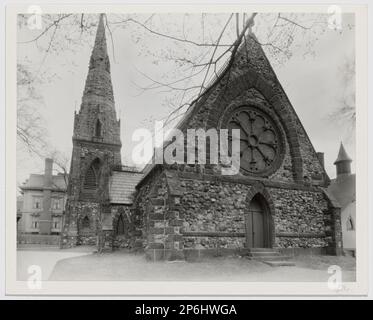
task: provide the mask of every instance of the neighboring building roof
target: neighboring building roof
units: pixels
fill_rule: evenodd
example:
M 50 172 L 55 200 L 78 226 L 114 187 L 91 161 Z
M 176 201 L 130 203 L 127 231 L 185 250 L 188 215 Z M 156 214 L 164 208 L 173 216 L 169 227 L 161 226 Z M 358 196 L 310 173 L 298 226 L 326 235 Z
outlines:
M 338 156 L 334 163 L 335 164 L 337 164 L 339 162 L 348 161 L 352 161 L 352 160 L 348 155 L 344 147 L 342 142 L 341 142 L 339 151 Z
M 333 195 L 341 206 L 343 210 L 347 205 L 356 200 L 356 174 L 350 174 L 348 175 L 342 175 L 337 178 L 332 180 L 327 190 Z
M 134 199 L 134 195 L 136 191 L 136 186 L 143 176 L 143 173 L 138 172 L 136 168 L 131 168 L 125 167 L 123 171 L 113 171 L 110 179 L 109 188 L 109 192 L 110 202 L 116 204 L 132 204 Z
M 44 188 L 44 174 L 30 174 L 30 177 L 24 183 L 20 188 L 23 190 L 31 190 L 40 189 L 40 190 Z M 66 191 L 67 187 L 67 186 L 64 175 L 62 174 L 58 174 L 60 175 L 53 175 L 52 178 L 52 190 L 59 191 Z

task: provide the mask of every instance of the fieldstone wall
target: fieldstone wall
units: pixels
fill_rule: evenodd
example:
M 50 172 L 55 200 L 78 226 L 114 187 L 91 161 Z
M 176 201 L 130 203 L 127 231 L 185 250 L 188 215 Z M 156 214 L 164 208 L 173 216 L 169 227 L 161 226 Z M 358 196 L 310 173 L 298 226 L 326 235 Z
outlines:
M 61 238 L 61 245 L 63 248 L 70 247 L 77 245 L 96 245 L 97 241 L 98 222 L 99 212 L 99 205 L 98 203 L 82 201 L 72 201 L 67 204 L 70 214 L 69 219 L 65 219 L 63 230 Z
M 231 237 L 222 235 L 220 236 L 215 236 L 211 234 L 207 237 L 202 235 L 197 237 L 193 236 L 184 235 L 183 239 L 184 243 L 184 249 L 195 249 L 199 250 L 208 249 L 214 249 L 218 250 L 223 248 L 224 249 L 228 249 L 239 250 L 245 248 L 245 238 L 243 235 L 239 237 Z
M 160 171 L 142 185 L 139 192 L 137 205 L 140 209 L 139 213 L 143 220 L 144 247 L 148 258 L 153 260 L 190 257 L 193 251 L 212 253 L 239 251 L 245 249 L 246 237 L 244 216 L 248 208 L 248 200 L 258 193 L 264 196 L 268 201 L 273 230 L 271 234 L 271 246 L 281 249 L 316 248 L 331 252 L 340 244 L 338 233 L 338 214 L 333 213 L 334 207 L 321 188 L 308 186 L 300 186 L 294 183 L 277 183 L 266 180 L 260 181 L 244 177 L 238 178 L 171 170 Z
M 300 145 L 300 151 L 303 161 L 303 177 L 305 181 L 311 183 L 315 183 L 319 182 L 321 185 L 325 185 L 325 183 L 329 183 L 329 179 L 324 169 L 319 160 L 312 144 L 310 140 L 299 119 L 297 119 L 296 124 Z
M 284 248 L 291 247 L 301 247 L 305 248 L 312 247 L 326 247 L 332 240 L 325 235 L 330 229 L 327 223 L 327 216 L 329 212 L 329 207 L 328 202 L 321 190 L 317 192 L 312 191 L 281 189 L 272 187 L 269 191 L 274 200 L 275 211 L 274 220 L 276 235 L 276 246 Z
M 244 215 L 247 207 L 246 196 L 253 186 L 216 181 L 184 180 L 180 183 L 185 187 L 185 192 L 181 200 L 181 211 L 184 216 L 183 228 L 182 232 L 189 233 L 195 232 L 217 233 L 221 233 L 222 237 L 217 238 L 211 237 L 186 237 L 184 241 L 184 248 L 214 248 L 218 245 L 225 248 L 239 246 L 245 242 L 239 236 L 240 232 L 243 239 L 245 235 Z M 328 203 L 322 191 L 309 191 L 274 188 L 268 188 L 268 192 L 272 198 L 275 209 L 273 216 L 276 240 L 275 247 L 327 247 L 330 241 L 325 234 L 330 228 L 325 222 L 325 217 L 329 211 Z M 231 237 L 226 237 L 223 233 L 236 233 Z
M 180 211 L 180 198 L 181 192 L 177 176 L 170 172 L 160 169 L 156 170 L 146 178 L 139 187 L 139 189 L 134 206 L 137 210 L 139 217 L 142 222 L 143 240 L 143 244 L 146 254 L 147 259 L 152 260 L 172 260 L 184 258 L 183 249 L 183 237 L 180 232 L 182 224 L 182 214 Z

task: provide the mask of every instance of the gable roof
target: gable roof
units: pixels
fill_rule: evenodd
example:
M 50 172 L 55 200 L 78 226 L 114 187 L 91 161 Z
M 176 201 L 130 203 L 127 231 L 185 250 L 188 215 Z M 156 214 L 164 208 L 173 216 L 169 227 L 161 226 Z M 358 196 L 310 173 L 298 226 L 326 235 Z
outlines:
M 204 89 L 189 107 L 178 122 L 175 127 L 176 129 L 183 130 L 187 124 L 201 105 L 202 105 L 204 101 L 203 97 L 210 94 L 212 89 L 217 85 L 218 85 L 220 81 L 220 77 L 225 73 L 229 66 L 229 58 L 218 71 L 214 73 L 213 77 L 208 83 Z M 146 176 L 158 165 L 154 162 L 155 156 L 154 152 L 153 155 L 149 163 L 145 165 L 142 171 L 143 175 L 142 179 L 139 182 L 146 178 Z M 242 52 L 242 49 L 246 45 L 242 42 L 236 54 L 237 55 Z M 250 32 L 250 36 L 256 36 Z M 165 148 L 167 144 L 162 146 Z
M 356 174 L 351 174 L 349 175 L 342 175 L 335 179 L 331 180 L 331 182 L 327 189 L 336 199 L 340 205 L 343 210 L 347 205 L 356 200 Z
M 114 204 L 127 204 L 129 205 L 133 203 L 134 197 L 136 190 L 136 186 L 143 176 L 144 175 L 133 168 L 127 168 L 123 171 L 112 171 L 112 174 L 110 178 L 109 185 L 109 194 L 110 202 Z
M 262 46 L 252 31 L 248 31 L 234 55 L 233 59 L 228 59 L 204 90 L 188 109 L 175 127 L 183 132 L 191 123 L 199 125 L 208 129 L 211 125 L 210 121 L 216 122 L 216 117 L 215 109 L 217 104 L 225 104 L 227 100 L 227 92 L 232 91 L 243 90 L 250 82 L 252 87 L 260 91 L 260 93 L 266 92 L 268 96 L 274 98 L 273 106 L 276 106 L 276 110 L 283 118 L 288 125 L 289 136 L 288 140 L 292 154 L 292 157 L 297 159 L 294 165 L 294 169 L 295 180 L 303 183 L 303 171 L 306 165 L 303 162 L 304 153 L 312 152 L 313 156 L 313 160 L 322 174 L 323 178 L 323 186 L 329 184 L 330 180 L 324 167 L 316 153 L 316 151 L 305 129 L 289 99 L 264 51 Z M 143 168 L 144 178 L 157 167 L 152 158 L 151 162 Z M 282 109 L 282 100 L 287 106 L 285 115 Z M 303 144 L 298 141 L 300 136 L 303 140 Z M 228 87 L 227 83 L 233 83 Z
M 44 174 L 30 174 L 30 177 L 24 183 L 20 188 L 23 190 L 42 190 L 44 187 Z M 62 174 L 58 174 L 60 175 L 53 175 L 52 178 L 52 191 L 60 191 L 65 192 L 67 188 L 67 186 L 64 175 Z

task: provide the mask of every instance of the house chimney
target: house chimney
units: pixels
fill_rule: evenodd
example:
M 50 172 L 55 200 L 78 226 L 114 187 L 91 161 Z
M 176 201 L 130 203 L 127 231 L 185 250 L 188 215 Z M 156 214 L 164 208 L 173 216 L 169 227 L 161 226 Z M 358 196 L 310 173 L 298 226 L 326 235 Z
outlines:
M 45 160 L 44 180 L 44 187 L 49 188 L 52 186 L 52 179 L 53 163 L 53 159 L 47 158 Z
M 337 178 L 344 175 L 348 175 L 351 174 L 351 165 L 352 159 L 350 158 L 345 150 L 343 145 L 341 141 L 339 152 L 338 155 L 338 156 L 334 163 L 334 164 L 336 167 Z
M 319 161 L 323 168 L 325 168 L 324 163 L 324 153 L 322 152 L 317 152 L 317 156 Z

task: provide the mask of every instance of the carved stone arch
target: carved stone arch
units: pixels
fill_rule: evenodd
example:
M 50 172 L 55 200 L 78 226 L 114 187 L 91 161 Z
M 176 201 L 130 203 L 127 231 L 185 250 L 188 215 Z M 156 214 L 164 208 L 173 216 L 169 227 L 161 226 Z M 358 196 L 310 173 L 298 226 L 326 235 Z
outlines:
M 113 220 L 114 234 L 117 236 L 128 236 L 129 231 L 131 223 L 131 217 L 128 211 L 126 211 L 123 207 L 119 207 L 116 215 L 115 216 Z
M 303 181 L 303 163 L 300 151 L 300 146 L 296 126 L 296 120 L 290 108 L 285 106 L 281 97 L 284 93 L 279 90 L 275 90 L 273 84 L 251 69 L 243 75 L 231 80 L 225 89 L 226 84 L 222 81 L 217 88 L 219 92 L 215 99 L 213 104 L 208 113 L 206 124 L 206 129 L 217 127 L 217 124 L 222 116 L 227 105 L 242 92 L 252 88 L 256 89 L 268 102 L 273 108 L 276 114 L 280 120 L 290 148 L 293 170 L 293 176 L 295 181 L 299 182 Z M 288 100 L 284 103 L 288 104 Z
M 264 224 L 265 242 L 265 247 L 272 248 L 275 244 L 275 228 L 274 224 L 275 208 L 273 200 L 270 194 L 266 188 L 263 183 L 259 182 L 251 186 L 246 196 L 245 202 L 246 204 L 246 209 L 249 210 L 251 202 L 254 200 L 259 202 L 263 209 L 265 225 Z

